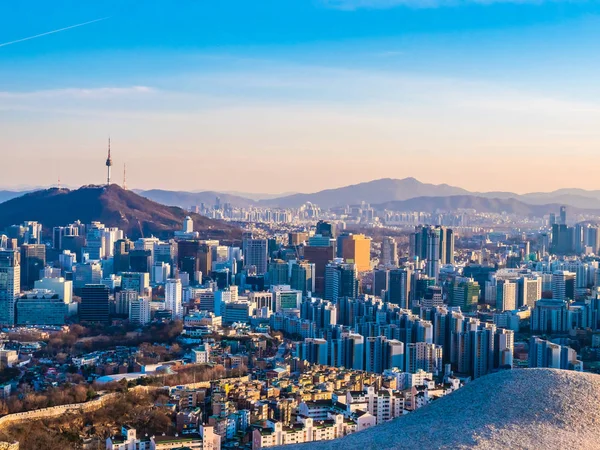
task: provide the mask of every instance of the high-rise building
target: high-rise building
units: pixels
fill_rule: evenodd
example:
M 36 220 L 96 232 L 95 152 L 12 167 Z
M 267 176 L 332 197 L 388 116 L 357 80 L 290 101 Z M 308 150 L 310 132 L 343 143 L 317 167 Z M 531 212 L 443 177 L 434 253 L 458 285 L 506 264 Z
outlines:
M 304 247 L 304 257 L 306 261 L 314 264 L 315 270 L 315 292 L 322 295 L 325 291 L 325 272 L 327 264 L 334 259 L 334 253 L 335 249 L 328 239 L 329 245 L 325 246 L 315 246 L 311 245 Z
M 517 283 L 518 291 L 517 307 L 528 306 L 532 308 L 534 307 L 536 301 L 542 298 L 542 278 L 538 276 L 526 276 L 518 279 Z
M 436 268 L 441 264 L 454 264 L 454 231 L 445 227 L 437 226 L 418 226 L 410 239 L 410 257 L 422 260 L 427 259 L 428 263 L 431 261 L 430 268 L 428 271 L 429 276 L 437 270 Z
M 20 254 L 15 250 L 10 250 L 0 249 L 0 324 L 10 326 L 15 325 L 15 303 L 21 291 L 20 258 Z
M 530 340 L 529 345 L 529 368 L 536 368 L 540 367 L 545 368 L 553 368 L 567 370 L 583 371 L 583 365 L 582 361 L 577 360 L 577 355 L 576 351 L 567 346 L 563 346 L 541 339 L 534 335 Z
M 268 241 L 265 239 L 244 239 L 243 243 L 244 267 L 253 266 L 256 268 L 256 274 L 261 275 L 267 273 L 268 249 Z
M 21 287 L 24 289 L 29 289 L 33 287 L 35 282 L 40 279 L 40 271 L 45 268 L 46 260 L 46 246 L 43 244 L 23 244 L 21 247 L 21 256 L 20 260 L 21 268 Z
M 570 330 L 568 306 L 566 300 L 552 299 L 540 299 L 535 304 L 535 306 L 531 313 L 530 326 L 532 332 L 538 332 L 550 334 L 557 333 L 565 333 Z
M 516 309 L 517 299 L 517 285 L 514 281 L 503 279 L 498 279 L 496 286 L 496 309 L 499 311 L 513 310 Z
M 212 247 L 198 240 L 181 240 L 177 242 L 177 253 L 178 267 L 181 272 L 186 272 L 190 277 L 190 282 L 194 284 L 201 284 L 199 271 L 204 277 L 209 277 L 212 270 Z
M 420 299 L 421 305 L 424 308 L 432 308 L 444 305 L 443 301 L 442 288 L 438 286 L 431 286 L 427 288 L 427 289 L 422 299 Z
M 397 244 L 394 238 L 390 237 L 384 237 L 382 243 L 381 260 L 381 264 L 388 266 L 396 266 L 398 263 L 398 259 Z
M 356 298 L 358 294 L 358 276 L 356 266 L 353 264 L 349 264 L 331 263 L 326 266 L 325 279 L 325 299 L 335 302 L 342 297 Z
M 86 322 L 109 323 L 109 288 L 102 284 L 88 284 L 83 287 L 81 291 L 81 302 L 79 306 L 79 317 L 82 322 Z
M 113 257 L 113 271 L 116 275 L 120 272 L 125 272 L 130 271 L 130 264 L 129 253 L 133 248 L 133 244 L 130 240 L 126 239 L 121 239 L 114 242 Z
M 458 359 L 457 369 L 459 373 L 469 374 L 473 379 L 478 378 L 487 374 L 494 369 L 494 336 L 496 329 L 495 325 L 491 324 L 473 324 L 466 330 L 455 334 L 456 340 L 456 348 Z
M 494 345 L 495 358 L 494 356 L 494 368 L 512 368 L 513 363 L 514 341 L 514 331 L 509 329 L 500 328 L 496 330 L 494 337 L 495 340 Z
M 567 225 L 567 210 L 566 206 L 561 206 L 560 209 L 560 224 L 563 225 Z
M 576 274 L 571 272 L 565 271 L 555 271 L 552 275 L 552 295 L 553 299 L 562 300 L 570 299 L 572 300 L 575 298 Z
M 376 269 L 373 273 L 373 295 L 380 296 L 385 300 L 389 289 L 389 276 L 390 272 L 389 269 Z
M 371 239 L 362 234 L 352 234 L 343 239 L 342 250 L 342 256 L 346 263 L 355 264 L 358 271 L 362 272 L 370 270 L 371 266 L 370 261 L 370 255 Z
M 437 375 L 443 370 L 443 350 L 441 346 L 432 343 L 422 342 L 408 343 L 406 356 L 407 364 L 406 371 L 410 373 L 416 373 L 420 370 Z
M 152 265 L 152 251 L 143 249 L 134 249 L 129 252 L 130 271 L 134 272 L 145 273 L 150 273 Z
M 330 238 L 335 238 L 335 229 L 333 225 L 329 222 L 327 222 L 322 220 L 317 223 L 316 228 L 315 234 Z
M 129 310 L 128 312 L 129 322 L 144 325 L 150 322 L 151 316 L 150 302 L 147 298 L 139 297 L 134 299 L 129 302 Z
M 298 261 L 292 265 L 291 272 L 290 285 L 292 289 L 301 290 L 305 296 L 309 292 L 315 292 L 315 265 L 306 261 Z
M 574 228 L 569 227 L 565 224 L 554 224 L 552 227 L 552 238 L 551 249 L 552 253 L 563 255 L 568 254 L 574 253 Z
M 268 264 L 268 280 L 270 285 L 280 285 L 288 283 L 288 279 L 289 267 L 288 263 L 280 259 L 278 259 L 273 261 Z
M 172 315 L 172 320 L 183 319 L 182 291 L 182 287 L 181 280 L 177 279 L 168 279 L 165 285 L 165 309 L 170 310 Z
M 76 292 L 79 292 L 86 284 L 100 284 L 102 277 L 102 268 L 100 262 L 91 262 L 87 263 L 77 263 L 74 268 L 73 281 L 73 287 Z
M 121 272 L 121 288 L 124 290 L 131 290 L 135 291 L 140 295 L 144 295 L 149 287 L 150 286 L 149 273 L 143 272 Z
M 460 307 L 462 312 L 469 312 L 476 311 L 480 293 L 480 286 L 473 278 L 463 278 L 461 279 L 457 279 L 450 289 L 449 302 L 449 306 Z
M 411 281 L 411 271 L 405 267 L 401 269 L 395 269 L 390 271 L 389 276 L 389 288 L 387 298 L 389 302 L 398 305 L 402 308 L 410 309 L 409 300 Z

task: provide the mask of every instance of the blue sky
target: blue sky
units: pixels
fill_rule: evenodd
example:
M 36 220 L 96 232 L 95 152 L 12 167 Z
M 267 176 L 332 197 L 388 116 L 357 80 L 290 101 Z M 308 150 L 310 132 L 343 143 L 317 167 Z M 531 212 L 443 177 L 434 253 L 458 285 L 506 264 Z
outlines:
M 145 188 L 238 190 L 260 192 L 311 191 L 384 177 L 414 176 L 423 181 L 452 184 L 475 190 L 510 190 L 520 192 L 568 187 L 600 188 L 594 167 L 581 163 L 596 156 L 600 137 L 600 89 L 597 81 L 600 39 L 600 1 L 353 0 L 189 1 L 23 1 L 0 6 L 0 152 L 16 166 L 28 165 L 30 170 L 4 173 L 1 185 L 52 185 L 59 176 L 68 185 L 102 182 L 105 139 L 112 135 L 116 177 L 125 162 L 128 166 L 128 185 Z M 98 19 L 104 20 L 19 42 L 7 43 Z

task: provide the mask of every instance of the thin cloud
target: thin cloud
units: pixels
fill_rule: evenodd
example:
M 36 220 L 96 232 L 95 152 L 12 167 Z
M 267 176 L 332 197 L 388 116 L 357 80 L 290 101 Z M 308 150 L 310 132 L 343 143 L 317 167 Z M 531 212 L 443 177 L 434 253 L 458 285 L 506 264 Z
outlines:
M 79 27 L 105 20 L 111 17 L 105 17 L 90 21 L 50 31 L 35 35 L 3 43 L 0 43 L 0 47 L 3 47 L 22 42 L 34 39 L 53 34 Z
M 68 88 L 23 92 L 11 91 L 0 91 L 0 98 L 7 99 L 36 99 L 59 98 L 97 99 L 112 97 L 146 94 L 157 92 L 154 88 L 146 86 L 131 86 L 129 87 L 111 87 L 89 88 Z
M 322 3 L 329 8 L 350 11 L 361 9 L 388 9 L 403 6 L 413 8 L 427 8 L 450 7 L 472 4 L 486 5 L 498 3 L 529 4 L 541 4 L 546 0 L 322 0 Z M 564 0 L 551 0 L 549 1 L 559 2 Z

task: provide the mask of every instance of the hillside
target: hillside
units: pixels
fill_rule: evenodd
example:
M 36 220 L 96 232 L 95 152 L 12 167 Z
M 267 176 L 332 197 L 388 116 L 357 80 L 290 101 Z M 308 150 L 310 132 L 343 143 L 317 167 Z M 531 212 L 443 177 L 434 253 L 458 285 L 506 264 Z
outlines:
M 552 369 L 522 369 L 504 371 L 475 380 L 456 392 L 414 412 L 395 420 L 367 430 L 353 434 L 339 440 L 281 447 L 287 450 L 337 450 L 360 449 L 364 450 L 407 449 L 478 449 L 482 450 L 515 448 L 522 449 L 597 449 L 600 437 L 600 375 Z
M 189 213 L 178 207 L 165 206 L 147 199 L 131 191 L 124 190 L 117 185 L 103 186 L 83 186 L 76 190 L 60 189 L 56 188 L 29 193 L 0 204 L 0 229 L 29 220 L 34 220 L 42 223 L 47 234 L 54 227 L 80 220 L 84 223 L 99 221 L 111 227 L 118 227 L 124 230 L 129 237 L 134 238 L 153 235 L 160 237 L 169 237 L 174 230 L 181 229 L 183 220 Z M 190 214 L 194 221 L 195 230 L 199 231 L 204 238 L 212 238 L 228 241 L 238 241 L 241 237 L 241 230 L 227 223 L 210 219 L 196 214 Z
M 10 200 L 17 197 L 21 196 L 27 192 L 8 190 L 0 190 L 0 203 Z

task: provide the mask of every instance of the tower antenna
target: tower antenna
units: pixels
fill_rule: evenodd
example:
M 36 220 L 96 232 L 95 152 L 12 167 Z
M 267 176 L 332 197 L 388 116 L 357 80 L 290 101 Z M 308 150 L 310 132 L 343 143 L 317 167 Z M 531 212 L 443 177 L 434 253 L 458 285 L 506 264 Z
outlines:
M 124 163 L 123 180 L 123 184 L 122 188 L 125 190 L 127 190 L 126 177 L 126 163 Z
M 112 162 L 111 155 L 110 136 L 108 139 L 108 156 L 106 161 L 107 171 L 107 186 L 110 186 L 111 178 L 111 170 Z

